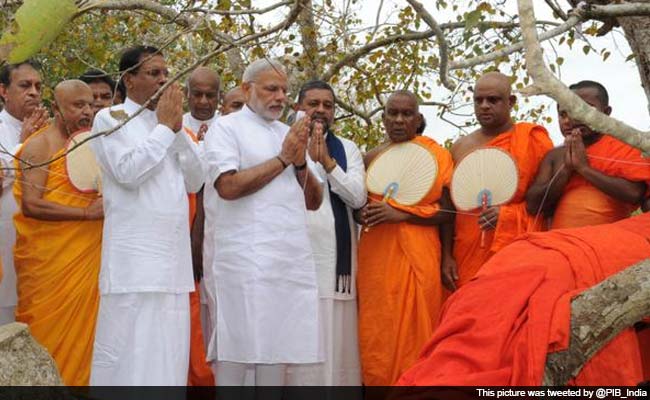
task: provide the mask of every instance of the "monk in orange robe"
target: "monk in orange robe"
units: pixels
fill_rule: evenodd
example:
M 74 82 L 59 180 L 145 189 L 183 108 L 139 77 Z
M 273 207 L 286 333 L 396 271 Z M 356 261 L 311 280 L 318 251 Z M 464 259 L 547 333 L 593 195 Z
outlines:
M 447 385 L 480 386 L 496 385 L 537 386 L 542 384 L 547 353 L 567 349 L 570 335 L 571 301 L 578 293 L 597 284 L 612 275 L 650 256 L 650 213 L 611 224 L 531 233 L 521 237 L 491 258 L 479 271 L 476 278 L 459 289 L 446 302 L 440 324 L 418 362 L 400 378 L 399 385 Z M 600 349 L 571 383 L 579 385 L 620 385 L 633 386 L 642 380 L 641 366 L 636 338 L 625 331 Z
M 453 259 L 446 260 L 443 264 L 443 281 L 448 289 L 453 290 L 471 280 L 487 260 L 498 251 L 523 233 L 540 229 L 542 221 L 529 214 L 526 209 L 525 194 L 535 175 L 543 156 L 553 147 L 547 132 L 542 126 L 528 123 L 513 123 L 510 114 L 517 98 L 511 92 L 511 85 L 509 77 L 497 72 L 490 72 L 482 76 L 477 82 L 474 89 L 474 103 L 475 113 L 480 126 L 478 130 L 457 140 L 450 149 L 456 164 L 466 155 L 476 149 L 487 146 L 498 147 L 508 152 L 513 158 L 518 168 L 519 176 L 517 190 L 510 202 L 500 206 L 489 207 L 478 215 L 459 213 L 455 218 L 455 235 L 453 253 Z M 484 246 L 481 247 L 481 236 L 484 231 Z
M 447 187 L 450 181 L 452 167 L 451 154 L 430 138 L 416 135 L 417 128 L 421 125 L 422 116 L 418 111 L 418 101 L 414 94 L 404 91 L 399 91 L 392 94 L 387 101 L 383 117 L 384 126 L 392 143 L 412 141 L 428 149 L 438 162 L 437 178 L 424 198 L 417 205 L 405 206 L 390 200 L 386 203 L 379 197 L 370 194 L 370 203 L 357 212 L 357 217 L 369 230 L 362 232 L 358 252 L 358 274 L 357 278 L 359 321 L 359 340 L 363 381 L 365 385 L 392 385 L 403 371 L 414 362 L 435 328 L 442 303 L 442 288 L 440 277 L 441 247 L 451 252 L 451 241 L 442 244 L 438 226 L 451 220 L 451 213 L 440 212 L 441 208 L 449 209 L 450 203 Z M 365 162 L 371 162 L 376 153 L 370 153 Z
M 565 144 L 550 151 L 541 164 L 536 180 L 529 190 L 527 196 L 529 212 L 534 213 L 541 211 L 548 216 L 552 216 L 551 229 L 575 227 L 611 223 L 630 216 L 631 212 L 639 208 L 647 188 L 646 184 L 650 179 L 650 162 L 643 158 L 640 151 L 612 137 L 592 130 L 584 124 L 569 117 L 564 110 L 558 109 L 560 127 L 565 139 Z M 579 97 L 602 113 L 609 115 L 612 111 L 607 91 L 601 84 L 591 81 L 584 81 L 569 86 Z
M 67 176 L 65 151 L 70 134 L 82 129 L 90 128 L 93 116 L 93 92 L 83 81 L 62 81 L 54 90 L 55 119 L 53 124 L 43 129 L 26 141 L 17 156 L 26 162 L 19 165 L 25 169 L 17 171 L 14 194 L 20 208 L 14 219 L 17 235 L 14 256 L 17 279 L 18 303 L 16 310 L 16 320 L 28 324 L 33 337 L 48 350 L 55 360 L 65 385 L 87 385 L 89 380 L 96 319 L 99 302 L 98 279 L 100 266 L 103 210 L 101 197 L 97 194 L 79 191 L 70 182 Z M 27 169 L 28 164 L 44 163 L 56 159 L 45 167 Z

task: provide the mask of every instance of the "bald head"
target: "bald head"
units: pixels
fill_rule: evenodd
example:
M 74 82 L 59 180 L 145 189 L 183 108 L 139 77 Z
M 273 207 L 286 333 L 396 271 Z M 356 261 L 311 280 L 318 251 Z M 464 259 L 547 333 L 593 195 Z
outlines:
M 207 67 L 199 67 L 190 74 L 187 83 L 187 87 L 188 105 L 192 116 L 197 119 L 202 121 L 211 119 L 214 115 L 217 108 L 220 86 L 220 79 L 218 74 L 213 70 Z
M 223 98 L 223 102 L 221 110 L 221 114 L 224 115 L 240 110 L 246 102 L 245 92 L 240 87 L 235 87 L 226 93 Z
M 419 112 L 419 99 L 415 94 L 409 91 L 401 90 L 392 93 L 386 102 L 383 117 L 384 127 L 392 143 L 397 143 L 407 141 L 415 137 L 418 129 L 422 123 L 422 116 Z
M 504 132 L 510 129 L 512 123 L 510 115 L 512 108 L 516 101 L 516 97 L 511 94 L 511 78 L 499 72 L 488 72 L 479 78 L 474 88 L 474 104 L 475 114 L 483 132 L 490 135 Z
M 94 99 L 92 90 L 87 84 L 80 80 L 66 80 L 57 84 L 54 90 L 54 96 L 55 122 L 59 129 L 63 129 L 69 134 L 84 129 L 91 128 L 93 116 L 93 111 L 92 107 Z

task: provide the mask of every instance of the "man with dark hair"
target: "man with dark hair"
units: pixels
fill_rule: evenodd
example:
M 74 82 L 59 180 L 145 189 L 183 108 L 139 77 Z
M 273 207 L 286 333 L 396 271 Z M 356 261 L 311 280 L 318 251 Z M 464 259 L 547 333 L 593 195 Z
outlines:
M 14 182 L 13 175 L 14 156 L 21 144 L 33 133 L 46 125 L 49 118 L 47 111 L 41 106 L 41 79 L 37 64 L 31 61 L 27 61 L 19 64 L 5 64 L 0 70 L 0 96 L 4 103 L 4 108 L 0 113 L 0 169 L 3 169 L 4 178 L 2 182 L 3 190 L 0 190 L 0 254 L 4 271 L 4 276 L 0 283 L 0 325 L 14 321 L 14 310 L 17 301 L 16 288 L 16 281 L 13 258 L 13 249 L 15 241 L 15 230 L 12 218 L 17 211 L 17 206 L 11 188 Z
M 245 105 L 246 101 L 245 95 L 241 87 L 238 86 L 228 91 L 223 97 L 222 104 L 220 111 L 220 115 L 226 115 L 239 110 Z
M 197 192 L 204 181 L 203 165 L 196 144 L 182 131 L 183 93 L 178 85 L 170 85 L 157 100 L 152 97 L 167 81 L 168 72 L 165 60 L 159 50 L 153 47 L 137 46 L 126 51 L 119 62 L 127 92 L 126 103 L 101 110 L 94 120 L 93 133 L 104 132 L 124 124 L 108 136 L 99 136 L 92 144 L 103 173 L 102 179 L 105 217 L 101 268 L 99 281 L 100 300 L 91 374 L 91 385 L 186 385 L 189 361 L 190 318 L 188 293 L 194 290 L 189 229 L 189 208 L 187 194 Z M 146 104 L 146 108 L 133 117 Z
M 95 114 L 103 108 L 110 107 L 113 103 L 114 94 L 116 89 L 116 84 L 107 74 L 99 70 L 94 69 L 90 69 L 83 74 L 79 79 L 84 82 L 87 83 L 93 92 L 93 96 L 94 100 L 93 105 L 93 109 Z
M 528 209 L 531 214 L 544 213 L 545 216 L 553 216 L 551 225 L 552 229 L 604 224 L 611 223 L 629 216 L 641 203 L 647 188 L 646 184 L 650 179 L 650 164 L 642 156 L 640 151 L 608 135 L 593 130 L 585 124 L 570 117 L 567 112 L 558 107 L 559 126 L 565 138 L 565 144 L 554 149 L 546 156 L 541 165 L 535 181 L 527 193 Z M 570 86 L 570 89 L 587 103 L 604 114 L 609 115 L 613 109 L 609 106 L 609 97 L 606 89 L 599 83 L 591 81 L 582 81 Z
M 322 138 L 313 137 L 317 130 L 313 129 L 309 149 L 310 158 L 316 163 L 314 167 L 315 172 L 327 186 L 323 192 L 323 202 L 317 210 L 307 212 L 307 227 L 316 265 L 320 303 L 321 328 L 325 351 L 325 363 L 293 366 L 288 369 L 288 383 L 298 385 L 329 386 L 333 385 L 356 386 L 361 384 L 361 374 L 358 347 L 356 290 L 357 256 L 357 228 L 352 215 L 353 210 L 361 207 L 366 203 L 365 174 L 362 155 L 354 142 L 335 135 L 333 129 L 335 110 L 335 95 L 330 85 L 323 81 L 316 80 L 306 83 L 300 90 L 296 108 L 311 116 L 313 123 L 323 125 Z

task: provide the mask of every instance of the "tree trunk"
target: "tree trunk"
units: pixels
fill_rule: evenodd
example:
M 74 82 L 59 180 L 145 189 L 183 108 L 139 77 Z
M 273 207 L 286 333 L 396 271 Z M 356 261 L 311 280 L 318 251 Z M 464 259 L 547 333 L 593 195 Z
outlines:
M 636 63 L 644 90 L 648 101 L 648 109 L 650 113 L 650 18 L 646 17 L 618 17 L 618 21 L 624 32 L 627 40 L 635 56 Z M 650 0 L 635 0 L 636 3 L 650 3 Z

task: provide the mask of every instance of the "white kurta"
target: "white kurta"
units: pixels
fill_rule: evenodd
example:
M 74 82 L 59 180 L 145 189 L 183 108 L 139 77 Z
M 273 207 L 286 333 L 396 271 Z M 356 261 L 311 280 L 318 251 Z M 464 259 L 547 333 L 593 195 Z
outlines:
M 3 277 L 0 283 L 0 325 L 14 320 L 13 310 L 17 303 L 16 280 L 13 258 L 13 249 L 16 237 L 15 228 L 13 222 L 13 217 L 18 210 L 12 190 L 15 175 L 12 169 L 3 169 L 4 179 L 2 185 L 3 192 L 0 198 L 0 256 L 2 260 Z M 0 114 L 0 168 L 14 168 L 14 156 L 20 145 L 20 134 L 22 127 L 22 122 L 10 115 L 5 108 Z
M 316 167 L 316 171 L 323 180 L 328 182 L 334 192 L 346 203 L 351 234 L 351 252 L 352 280 L 350 293 L 341 293 L 335 291 L 337 249 L 334 217 L 330 200 L 330 195 L 327 184 L 323 191 L 323 201 L 319 209 L 307 213 L 308 230 L 318 274 L 318 283 L 320 299 L 320 310 L 325 351 L 325 362 L 321 364 L 298 366 L 290 366 L 288 373 L 288 384 L 293 385 L 329 386 L 334 385 L 354 386 L 361 384 L 361 373 L 359 357 L 357 327 L 356 279 L 357 265 L 357 226 L 352 215 L 353 210 L 361 207 L 366 203 L 365 172 L 362 155 L 354 142 L 341 137 L 347 160 L 347 172 L 337 165 L 329 175 L 319 163 Z
M 186 133 L 177 134 L 158 122 L 154 111 L 146 110 L 109 136 L 102 136 L 91 142 L 102 170 L 103 204 L 105 213 L 99 286 L 101 294 L 90 382 L 94 385 L 119 385 L 123 384 L 146 385 L 186 384 L 189 356 L 189 303 L 187 293 L 194 291 L 189 230 L 189 211 L 187 192 L 197 192 L 204 179 L 203 164 L 196 145 Z M 128 98 L 124 104 L 101 110 L 96 116 L 92 133 L 106 131 L 120 123 L 119 118 L 132 114 L 141 107 Z M 115 315 L 123 315 L 118 324 L 111 322 Z M 121 373 L 125 368 L 129 368 L 129 378 Z M 170 311 L 162 314 L 162 308 Z
M 310 363 L 322 361 L 323 357 L 319 342 L 318 294 L 315 267 L 306 228 L 306 214 L 303 191 L 296 178 L 294 168 L 290 167 L 257 192 L 233 201 L 227 201 L 217 195 L 214 238 L 216 251 L 213 255 L 212 271 L 217 302 L 216 329 L 208 350 L 209 358 L 224 361 L 263 364 L 288 363 Z M 278 155 L 289 127 L 278 121 L 269 122 L 245 107 L 241 111 L 219 118 L 212 126 L 206 137 L 205 150 L 209 182 L 214 182 L 221 173 L 232 170 L 244 170 L 258 165 Z

